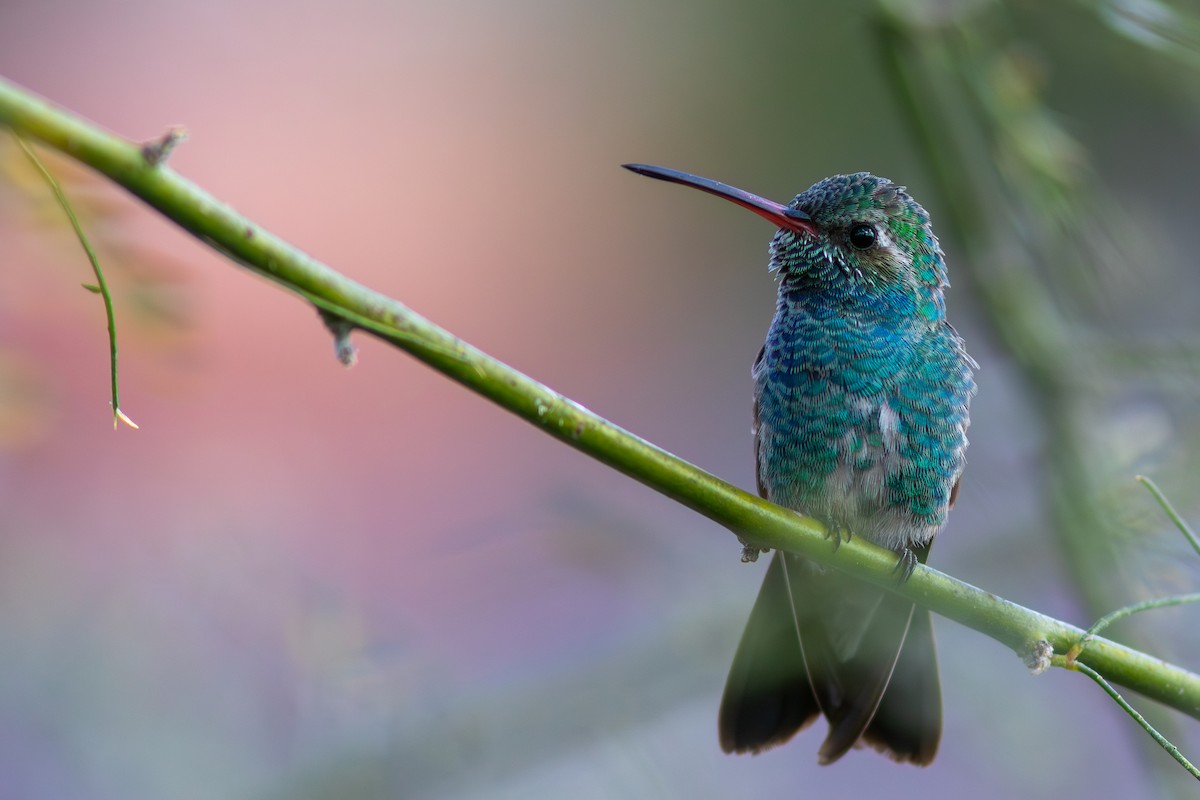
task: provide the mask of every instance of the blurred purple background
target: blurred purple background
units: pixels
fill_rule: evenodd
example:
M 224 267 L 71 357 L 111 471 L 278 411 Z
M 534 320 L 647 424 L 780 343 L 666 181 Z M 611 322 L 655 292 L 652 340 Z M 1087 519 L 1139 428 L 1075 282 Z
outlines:
M 395 351 L 360 336 L 360 365 L 344 371 L 312 309 L 233 265 L 128 198 L 58 159 L 48 159 L 79 204 L 114 284 L 121 337 L 122 405 L 142 429 L 110 431 L 103 313 L 78 246 L 17 150 L 0 142 L 0 386 L 0 796 L 7 798 L 588 797 L 889 796 L 1138 796 L 1148 769 L 1174 769 L 1165 755 L 1139 759 L 1133 725 L 1081 677 L 1057 670 L 1036 679 L 1000 644 L 939 618 L 947 735 L 932 769 L 899 768 L 868 752 L 819 770 L 816 731 L 758 758 L 728 758 L 716 746 L 716 701 L 762 569 L 738 564 L 739 547 L 725 531 L 566 448 Z M 868 4 L 452 2 L 448 3 L 49 2 L 0 4 L 0 74 L 127 137 L 146 140 L 179 122 L 191 133 L 171 166 L 276 233 L 627 428 L 744 487 L 751 487 L 749 367 L 773 310 L 764 223 L 715 201 L 629 175 L 617 165 L 640 160 L 693 170 L 784 201 L 826 174 L 868 169 L 907 184 L 939 220 L 939 202 L 897 123 L 864 25 Z M 969 472 L 933 565 L 1018 602 L 1081 624 L 1090 620 L 1066 590 L 1032 496 L 1039 435 L 969 292 L 950 290 L 950 316 L 981 363 Z M 1155 168 L 1156 148 L 1128 153 L 1116 134 L 1096 136 L 1098 169 L 1127 177 Z M 1062 90 L 1081 129 L 1110 117 L 1092 86 L 1072 97 L 1069 70 Z M 1189 282 L 1163 313 L 1196 297 Z M 955 281 L 955 240 L 942 233 Z M 1148 447 L 1170 436 L 1151 424 Z

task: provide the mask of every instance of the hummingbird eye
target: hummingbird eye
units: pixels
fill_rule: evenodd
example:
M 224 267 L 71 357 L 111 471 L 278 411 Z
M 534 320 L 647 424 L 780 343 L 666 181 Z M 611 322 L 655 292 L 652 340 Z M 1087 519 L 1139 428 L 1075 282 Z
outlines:
M 850 231 L 849 238 L 850 244 L 855 248 L 859 250 L 865 250 L 871 247 L 875 243 L 877 236 L 875 229 L 870 225 L 861 223 L 853 226 Z

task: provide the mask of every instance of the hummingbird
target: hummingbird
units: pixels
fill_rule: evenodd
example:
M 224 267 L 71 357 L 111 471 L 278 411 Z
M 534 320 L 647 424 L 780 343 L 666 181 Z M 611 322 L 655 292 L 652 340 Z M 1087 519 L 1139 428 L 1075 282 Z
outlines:
M 923 563 L 956 498 L 963 469 L 976 364 L 946 317 L 944 291 L 948 285 L 945 259 L 926 212 L 903 187 L 866 172 L 824 178 L 784 205 L 707 178 L 659 166 L 626 164 L 634 173 L 707 191 L 754 212 L 778 227 L 769 245 L 769 268 L 778 278 L 775 315 L 752 368 L 754 447 L 757 489 L 766 500 L 820 520 L 836 546 L 854 533 L 895 552 L 901 581 Z M 756 753 L 782 743 L 823 715 L 830 726 L 817 756 L 820 764 L 832 764 L 852 748 L 869 746 L 897 761 L 927 766 L 934 759 L 941 736 L 941 693 L 930 613 L 910 601 L 791 553 L 775 552 L 733 660 L 718 714 L 719 741 L 724 752 Z

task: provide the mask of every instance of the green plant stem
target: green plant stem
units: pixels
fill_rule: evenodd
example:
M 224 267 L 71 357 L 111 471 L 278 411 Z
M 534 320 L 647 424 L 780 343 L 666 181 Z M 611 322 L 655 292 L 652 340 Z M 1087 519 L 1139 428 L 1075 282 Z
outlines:
M 1186 604 L 1200 603 L 1200 593 L 1172 596 L 1145 601 L 1120 608 L 1104 616 L 1090 627 L 1080 645 L 1085 646 L 1096 634 L 1116 621 L 1140 612 Z
M 397 302 L 346 278 L 253 223 L 164 165 L 148 165 L 137 144 L 122 140 L 0 79 L 0 124 L 60 151 L 110 178 L 184 229 L 260 275 L 296 293 L 329 314 L 340 317 L 392 344 L 562 441 L 726 527 L 754 545 L 792 551 L 886 588 L 1006 644 L 1023 657 L 1038 640 L 1046 640 L 1061 654 L 1083 637 L 1081 629 L 1015 604 L 921 564 L 906 584 L 897 585 L 894 572 L 896 555 L 857 537 L 834 550 L 818 522 L 764 501 L 639 438 L 466 343 Z M 1112 681 L 1200 719 L 1200 676 L 1116 643 L 1097 637 L 1079 659 Z
M 1122 697 L 1105 678 L 1092 669 L 1076 662 L 1055 665 L 1078 670 L 1091 678 L 1140 726 L 1165 750 L 1195 778 L 1200 781 L 1200 770 L 1188 760 L 1174 744 L 1165 737 Z
M 1200 555 L 1200 540 L 1195 533 L 1170 502 L 1157 484 L 1148 477 L 1139 475 L 1136 479 L 1146 487 L 1178 529 L 1184 536 L 1195 551 Z
M 111 403 L 113 411 L 114 430 L 120 420 L 134 428 L 139 427 L 121 411 L 119 401 L 118 364 L 118 353 L 116 323 L 112 298 L 97 256 L 72 207 L 61 186 L 34 151 L 18 133 L 15 137 L 17 143 L 49 186 L 58 203 L 66 215 L 89 261 L 96 280 L 96 287 L 84 287 L 97 292 L 102 298 L 105 310 L 109 343 L 110 359 Z

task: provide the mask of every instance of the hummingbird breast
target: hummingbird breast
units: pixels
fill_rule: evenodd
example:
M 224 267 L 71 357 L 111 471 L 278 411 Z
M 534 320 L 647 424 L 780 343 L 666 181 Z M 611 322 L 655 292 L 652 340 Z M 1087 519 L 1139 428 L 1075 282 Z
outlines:
M 953 488 L 965 465 L 967 404 L 974 389 L 970 360 L 953 330 L 945 322 L 890 324 L 886 320 L 857 317 L 821 303 L 781 303 L 755 367 L 757 467 L 761 492 L 773 502 L 800 511 L 898 552 L 927 544 L 945 523 Z

